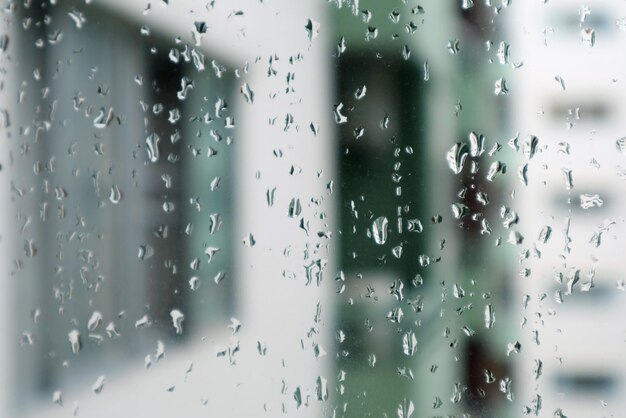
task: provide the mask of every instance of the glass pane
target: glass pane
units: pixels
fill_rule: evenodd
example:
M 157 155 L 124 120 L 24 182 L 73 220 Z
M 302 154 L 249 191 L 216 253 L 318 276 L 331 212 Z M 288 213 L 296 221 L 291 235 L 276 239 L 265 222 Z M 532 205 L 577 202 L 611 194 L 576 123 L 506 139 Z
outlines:
M 619 259 L 626 239 L 620 201 L 626 173 L 621 52 L 626 41 L 626 3 L 598 0 L 582 3 L 563 0 L 408 0 L 248 1 L 2 0 L 0 10 L 0 243 L 1 268 L 0 417 L 113 416 L 466 417 L 623 417 L 624 285 Z

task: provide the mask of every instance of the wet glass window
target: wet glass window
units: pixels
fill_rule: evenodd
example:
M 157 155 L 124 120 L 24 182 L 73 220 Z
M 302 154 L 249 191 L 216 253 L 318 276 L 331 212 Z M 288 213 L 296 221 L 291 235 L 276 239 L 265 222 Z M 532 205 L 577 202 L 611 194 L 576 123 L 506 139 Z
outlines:
M 406 0 L 250 1 L 0 0 L 0 332 L 0 417 L 208 416 L 291 417 L 620 417 L 625 413 L 625 283 L 620 258 L 626 245 L 623 204 L 626 173 L 626 127 L 620 116 L 626 106 L 622 52 L 626 39 L 626 6 L 614 1 L 516 0 Z

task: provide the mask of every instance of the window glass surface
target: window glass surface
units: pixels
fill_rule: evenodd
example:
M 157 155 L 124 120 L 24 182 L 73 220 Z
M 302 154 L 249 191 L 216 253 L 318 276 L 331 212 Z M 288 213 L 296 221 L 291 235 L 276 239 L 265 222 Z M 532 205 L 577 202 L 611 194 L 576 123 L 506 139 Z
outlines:
M 625 301 L 622 255 L 626 246 L 624 215 L 626 159 L 625 87 L 626 3 L 617 1 L 517 0 L 305 0 L 150 0 L 0 0 L 0 388 L 0 417 L 400 417 L 620 417 L 626 415 Z

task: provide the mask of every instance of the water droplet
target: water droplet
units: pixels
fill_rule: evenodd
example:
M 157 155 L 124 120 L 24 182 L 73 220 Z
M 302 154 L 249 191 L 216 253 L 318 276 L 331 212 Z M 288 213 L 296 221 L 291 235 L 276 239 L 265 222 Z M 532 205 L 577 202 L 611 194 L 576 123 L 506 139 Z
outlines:
M 518 223 L 519 222 L 519 218 L 516 212 L 505 206 L 502 206 L 501 209 L 500 215 L 503 220 L 503 226 L 508 229 L 513 225 Z
M 241 322 L 237 319 L 231 316 L 230 321 L 231 322 L 228 326 L 229 330 L 230 328 L 233 335 L 239 332 L 239 331 L 241 327 Z
M 197 70 L 199 72 L 201 72 L 205 70 L 205 57 L 203 53 L 198 50 L 199 49 L 194 48 L 191 53 L 194 66 Z
M 594 29 L 590 28 L 583 28 L 580 33 L 583 44 L 589 47 L 593 47 L 595 43 L 596 38 Z
M 500 78 L 495 81 L 494 86 L 494 94 L 497 95 L 508 95 L 509 91 L 506 80 L 505 78 Z
M 461 328 L 464 333 L 469 337 L 471 337 L 475 335 L 476 333 L 474 330 L 467 326 L 464 326 Z
M 407 33 L 408 33 L 411 35 L 413 35 L 418 28 L 414 21 L 409 21 L 404 27 Z
M 365 131 L 366 130 L 362 127 L 358 127 L 354 129 L 354 135 L 355 139 L 359 139 L 364 136 Z
M 463 169 L 466 160 L 468 155 L 467 148 L 465 144 L 461 143 L 457 143 L 450 149 L 446 155 L 446 159 L 449 167 L 455 174 L 459 174 Z
M 561 90 L 565 91 L 566 89 L 565 83 L 562 77 L 558 75 L 554 77 L 555 80 L 561 89 Z
M 518 173 L 518 177 L 521 183 L 526 186 L 528 185 L 528 164 L 525 164 L 519 168 Z
M 338 124 L 342 124 L 347 122 L 348 118 L 341 113 L 344 107 L 344 103 L 340 103 L 335 105 L 334 106 L 334 112 L 335 122 Z
M 288 209 L 288 217 L 293 218 L 294 218 L 300 215 L 302 210 L 300 199 L 296 198 L 292 198 L 289 204 Z
M 452 211 L 455 219 L 460 219 L 468 215 L 470 211 L 469 207 L 463 204 L 459 203 L 453 203 L 451 206 Z
M 565 180 L 565 184 L 566 190 L 570 190 L 574 187 L 573 184 L 572 171 L 571 169 L 563 168 L 562 171 L 564 175 Z
M 226 278 L 226 273 L 223 271 L 219 271 L 214 277 L 214 279 L 213 279 L 216 284 L 218 284 L 223 280 Z
M 488 181 L 492 181 L 501 174 L 505 174 L 506 172 L 506 165 L 500 161 L 496 161 L 491 164 L 487 175 L 486 178 Z
M 26 240 L 24 246 L 24 252 L 25 256 L 29 258 L 33 258 L 37 253 L 37 248 L 33 240 Z
M 183 330 L 182 327 L 182 323 L 185 318 L 185 316 L 182 312 L 177 309 L 173 309 L 170 313 L 170 316 L 172 320 L 172 323 L 175 329 L 177 334 L 182 334 Z
M 462 9 L 465 10 L 472 8 L 474 5 L 473 0 L 462 0 Z
M 466 388 L 460 386 L 462 385 L 458 382 L 454 384 L 454 388 L 453 393 L 450 399 L 451 402 L 455 404 L 460 402 L 462 398 L 462 395 Z
M 108 111 L 104 108 L 101 108 L 97 116 L 93 121 L 93 126 L 98 129 L 103 129 L 109 126 L 113 119 L 114 119 L 114 115 L 113 108 L 109 108 Z
M 579 197 L 580 201 L 580 204 L 581 208 L 585 209 L 589 209 L 595 207 L 600 207 L 603 205 L 603 201 L 598 194 L 581 194 Z
M 283 130 L 285 132 L 287 132 L 293 123 L 294 122 L 294 118 L 292 114 L 290 113 L 286 113 L 285 118 L 285 122 Z
M 55 190 L 55 198 L 58 200 L 62 200 L 66 198 L 67 198 L 68 194 L 67 190 L 65 188 L 61 187 L 56 187 Z
M 302 404 L 302 392 L 300 387 L 297 387 L 293 394 L 293 397 L 296 403 L 296 407 L 299 408 Z
M 267 348 L 266 344 L 260 341 L 257 341 L 257 350 L 259 354 L 260 355 L 265 356 L 267 353 Z
M 171 62 L 178 64 L 180 61 L 180 52 L 178 49 L 174 48 L 172 48 L 169 53 L 168 56 Z
M 602 241 L 602 237 L 609 229 L 613 225 L 615 225 L 615 221 L 611 219 L 605 219 L 602 223 L 593 234 L 593 235 L 589 241 L 595 248 L 599 247 Z
M 387 313 L 387 317 L 386 317 L 390 322 L 400 324 L 404 316 L 404 313 L 401 308 L 397 307 L 391 310 Z
M 319 35 L 320 23 L 316 21 L 309 18 L 306 23 L 305 28 L 309 41 L 311 41 L 317 37 Z
M 155 355 L 156 360 L 158 361 L 164 358 L 165 354 L 165 348 L 164 343 L 160 340 L 157 341 L 157 346 L 156 350 Z
M 377 359 L 376 355 L 372 353 L 373 354 L 369 354 L 368 359 L 368 365 L 371 367 L 375 367 L 377 360 Z
M 195 29 L 198 33 L 202 34 L 206 33 L 208 26 L 205 21 L 195 21 L 194 24 Z
M 616 140 L 616 147 L 619 152 L 623 155 L 626 155 L 626 137 L 623 137 Z
M 403 402 L 400 403 L 397 408 L 397 412 L 398 418 L 410 418 L 413 416 L 415 409 L 413 402 L 409 400 L 404 399 Z
M 470 132 L 469 136 L 470 146 L 470 155 L 473 157 L 479 157 L 484 153 L 485 149 L 484 145 L 485 139 L 482 134 L 477 134 L 474 132 Z
M 517 132 L 515 136 L 509 139 L 508 144 L 513 150 L 517 152 L 519 149 L 519 132 Z
M 276 187 L 274 187 L 270 189 L 267 189 L 266 195 L 267 203 L 268 207 L 272 207 L 274 204 L 276 191 Z
M 503 65 L 509 63 L 510 49 L 510 45 L 503 41 L 501 41 L 498 48 L 497 52 L 497 56 L 499 63 Z
M 490 203 L 489 197 L 486 193 L 482 191 L 478 191 L 476 194 L 476 201 L 480 203 L 481 205 L 486 206 Z
M 249 247 L 253 247 L 256 243 L 256 241 L 251 233 L 248 234 L 242 238 L 242 242 L 245 246 Z
M 368 41 L 377 38 L 378 34 L 378 30 L 377 28 L 372 26 L 368 26 L 365 36 L 365 40 Z
M 62 392 L 58 390 L 54 392 L 52 396 L 52 402 L 60 406 L 63 406 L 62 393 Z
M 3 53 L 7 51 L 9 43 L 9 36 L 6 34 L 0 34 L 0 53 Z
M 215 73 L 217 78 L 221 78 L 224 73 L 226 72 L 226 68 L 213 59 L 211 63 L 213 69 Z
M 220 250 L 220 248 L 210 246 L 205 249 L 205 254 L 207 255 L 208 259 L 208 263 L 211 263 L 214 257 Z
M 545 244 L 550 238 L 552 233 L 552 229 L 550 226 L 546 225 L 547 226 L 544 226 L 540 232 L 539 236 L 539 240 L 540 242 Z
M 102 315 L 99 311 L 94 311 L 91 316 L 88 322 L 87 326 L 89 331 L 93 331 L 101 324 L 102 320 Z
M 82 346 L 81 341 L 80 334 L 78 330 L 74 329 L 68 333 L 68 339 L 70 343 L 72 351 L 74 354 L 78 354 L 81 349 Z
M 459 53 L 460 51 L 460 43 L 458 39 L 451 39 L 453 40 L 449 40 L 447 44 L 447 48 L 450 53 L 454 55 Z
M 524 142 L 524 146 L 523 151 L 524 155 L 528 160 L 532 159 L 535 154 L 536 153 L 539 141 L 537 137 L 533 135 L 529 135 L 525 140 Z
M 418 342 L 414 332 L 412 331 L 407 331 L 403 336 L 402 345 L 404 354 L 408 356 L 413 356 L 417 351 L 417 346 Z
M 185 100 L 190 90 L 192 90 L 194 86 L 194 81 L 185 76 L 184 75 L 181 79 L 181 88 L 177 93 L 177 98 L 180 100 Z
M 484 374 L 486 383 L 489 384 L 494 383 L 496 380 L 496 378 L 493 372 L 487 369 L 485 369 L 483 370 Z
M 376 244 L 381 245 L 385 244 L 387 240 L 388 232 L 388 221 L 386 217 L 377 217 L 372 224 L 372 235 L 374 240 Z
M 77 29 L 81 29 L 86 21 L 85 17 L 84 16 L 81 12 L 75 9 L 72 9 L 68 14 L 68 15 L 72 20 L 75 24 Z
M 513 245 L 521 245 L 523 242 L 524 238 L 522 234 L 518 231 L 511 231 L 509 234 L 507 242 Z
M 105 381 L 105 377 L 104 375 L 100 375 L 95 382 L 92 387 L 93 392 L 96 394 L 100 394 L 104 386 Z
M 162 208 L 165 213 L 171 213 L 175 210 L 175 206 L 174 202 L 168 201 L 164 202 L 163 201 Z
M 23 332 L 20 341 L 20 345 L 33 345 L 34 343 L 34 341 L 32 333 L 28 332 Z
M 435 398 L 432 404 L 432 409 L 436 409 L 440 408 L 443 404 L 443 403 L 440 397 L 439 396 L 435 396 Z
M 414 232 L 419 233 L 423 232 L 423 226 L 420 220 L 418 219 L 408 219 L 407 222 L 407 231 L 410 232 Z
M 399 23 L 400 17 L 401 16 L 399 12 L 396 10 L 391 10 L 393 11 L 389 13 L 389 19 L 395 24 Z
M 199 278 L 196 276 L 194 276 L 190 278 L 189 283 L 190 289 L 193 291 L 197 290 L 199 288 L 200 284 Z
M 488 328 L 492 328 L 495 321 L 495 313 L 493 308 L 491 304 L 487 304 L 485 307 L 484 317 L 485 323 L 485 327 Z
M 140 245 L 138 248 L 138 258 L 141 260 L 147 259 L 153 256 L 154 252 L 153 248 L 149 245 L 145 244 L 146 245 Z
M 110 190 L 109 200 L 114 204 L 119 204 L 122 199 L 123 195 L 118 186 L 114 185 L 113 185 Z
M 320 358 L 326 355 L 327 354 L 326 352 L 320 344 L 315 343 L 313 347 L 313 350 L 315 358 Z
M 501 392 L 505 394 L 507 399 L 510 401 L 513 401 L 512 382 L 510 378 L 508 377 L 503 378 L 505 379 L 500 380 L 499 388 Z
M 146 138 L 147 152 L 149 161 L 153 163 L 157 162 L 160 157 L 160 151 L 159 146 L 160 138 L 157 134 L 153 133 Z
M 336 45 L 337 53 L 337 57 L 341 56 L 346 50 L 347 48 L 345 37 L 343 37 L 339 40 L 341 41 Z
M 455 283 L 453 287 L 453 295 L 456 299 L 460 299 L 465 297 L 465 292 L 463 288 L 457 283 Z
M 241 87 L 241 92 L 243 95 L 247 103 L 252 104 L 254 101 L 254 93 L 250 87 L 248 83 L 244 83 Z
M 150 319 L 147 315 L 144 315 L 136 321 L 134 325 L 135 325 L 135 328 L 145 328 L 149 327 L 152 323 Z
M 168 122 L 172 124 L 176 124 L 180 119 L 181 115 L 179 108 L 175 108 L 168 111 Z M 175 131 L 170 137 L 171 143 L 177 143 L 180 138 L 178 131 Z M 208 111 L 207 114 L 208 116 Z
M 109 338 L 119 337 L 120 335 L 116 328 L 114 323 L 112 322 L 110 322 L 105 329 Z
M 219 229 L 222 223 L 221 217 L 218 213 L 214 213 L 209 216 L 209 223 L 210 221 L 209 229 L 209 233 L 212 235 L 216 233 Z
M 556 409 L 553 415 L 553 418 L 568 418 L 563 412 L 561 408 L 557 408 L 559 409 Z
M 407 45 L 404 45 L 403 49 L 402 50 L 402 55 L 404 60 L 408 60 L 409 59 L 411 55 L 411 51 Z
M 319 377 L 316 380 L 316 396 L 318 400 L 322 401 L 326 401 L 328 398 L 328 390 L 327 379 L 321 376 L 317 376 Z
M 587 18 L 591 13 L 591 9 L 587 6 L 581 6 L 578 11 L 580 17 L 579 21 L 581 25 L 585 22 Z
M 517 342 L 513 343 L 509 343 L 507 344 L 507 348 L 506 355 L 509 356 L 514 353 L 520 353 L 521 349 L 521 343 Z
M 367 92 L 367 88 L 366 85 L 362 85 L 362 86 L 357 88 L 354 95 L 357 100 L 360 100 L 364 98 Z

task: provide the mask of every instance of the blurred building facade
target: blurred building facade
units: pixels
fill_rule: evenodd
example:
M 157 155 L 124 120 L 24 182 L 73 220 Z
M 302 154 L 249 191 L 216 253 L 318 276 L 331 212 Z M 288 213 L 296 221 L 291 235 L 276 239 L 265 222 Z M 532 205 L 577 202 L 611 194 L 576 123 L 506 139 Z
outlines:
M 229 416 L 287 413 L 291 416 L 380 416 L 414 408 L 416 416 L 499 413 L 505 400 L 489 392 L 485 402 L 477 377 L 486 367 L 507 378 L 500 335 L 467 332 L 483 326 L 484 295 L 505 268 L 483 271 L 487 245 L 473 224 L 454 221 L 451 202 L 467 203 L 464 190 L 491 186 L 451 175 L 444 158 L 451 146 L 474 130 L 493 138 L 500 134 L 499 101 L 489 93 L 497 71 L 484 59 L 485 28 L 496 6 L 465 8 L 449 2 L 425 1 L 419 4 L 337 1 L 294 5 L 284 0 L 257 4 L 179 1 L 140 5 L 118 0 L 87 5 L 27 2 L 5 8 L 10 43 L 6 84 L 12 122 L 7 138 L 14 163 L 4 173 L 7 224 L 12 225 L 4 266 L 12 265 L 3 328 L 19 340 L 2 358 L 14 384 L 5 403 L 9 416 L 67 416 L 75 407 L 87 416 L 112 416 L 122 410 L 134 415 L 200 416 L 211 410 Z M 184 314 L 182 335 L 171 322 L 174 310 Z M 80 333 L 80 351 L 72 348 L 73 331 Z M 384 219 L 385 239 L 375 236 Z M 100 376 L 105 376 L 105 388 L 95 391 Z

